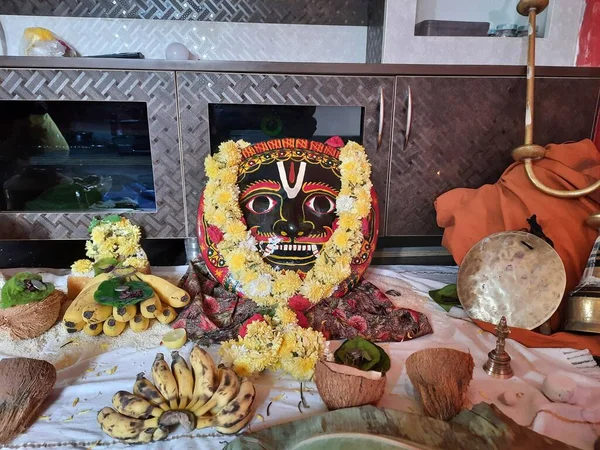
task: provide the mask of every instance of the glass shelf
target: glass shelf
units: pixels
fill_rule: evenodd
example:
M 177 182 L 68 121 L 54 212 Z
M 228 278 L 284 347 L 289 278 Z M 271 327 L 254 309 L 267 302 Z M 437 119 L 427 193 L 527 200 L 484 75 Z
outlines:
M 479 0 L 475 1 L 469 0 L 417 0 L 417 8 L 415 24 L 415 36 L 489 36 L 491 30 L 502 30 L 499 35 L 519 36 L 527 35 L 527 18 L 518 14 L 516 10 L 518 0 Z M 547 16 L 552 4 L 537 18 L 537 36 L 543 39 L 547 34 Z M 510 27 L 514 25 L 514 33 Z

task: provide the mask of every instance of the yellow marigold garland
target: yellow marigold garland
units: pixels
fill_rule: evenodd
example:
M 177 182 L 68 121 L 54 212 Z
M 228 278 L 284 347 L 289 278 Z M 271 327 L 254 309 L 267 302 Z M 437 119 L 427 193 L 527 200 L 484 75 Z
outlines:
M 263 315 L 262 320 L 253 322 L 247 325 L 246 336 L 223 342 L 219 350 L 225 364 L 230 366 L 241 376 L 253 376 L 267 369 L 276 370 L 282 370 L 299 380 L 308 380 L 312 378 L 317 361 L 323 354 L 325 346 L 325 340 L 323 334 L 310 328 L 306 329 L 301 327 L 297 323 L 296 314 L 286 306 L 278 306 L 273 316 Z
M 228 141 L 220 145 L 219 152 L 206 158 L 205 170 L 208 180 L 204 193 L 204 212 L 207 222 L 219 228 L 225 238 L 216 246 L 223 257 L 232 277 L 239 285 L 239 290 L 263 307 L 287 303 L 288 299 L 297 294 L 301 294 L 315 304 L 332 294 L 336 287 L 350 275 L 350 263 L 353 257 L 359 253 L 363 238 L 361 227 L 362 220 L 369 214 L 371 206 L 371 168 L 363 147 L 351 141 L 340 150 L 341 191 L 336 201 L 336 213 L 339 219 L 337 228 L 329 241 L 325 243 L 313 267 L 303 280 L 294 271 L 277 271 L 264 261 L 257 250 L 256 242 L 242 221 L 242 214 L 238 199 L 237 173 L 241 158 L 241 150 L 249 143 Z
M 71 268 L 74 273 L 87 273 L 93 270 L 93 263 L 106 258 L 113 258 L 121 262 L 125 266 L 141 269 L 149 264 L 142 249 L 140 244 L 141 232 L 140 228 L 125 217 L 121 217 L 114 221 L 101 221 L 92 228 L 90 232 L 90 240 L 86 241 L 85 247 L 87 255 L 89 259 L 82 259 L 74 262 Z

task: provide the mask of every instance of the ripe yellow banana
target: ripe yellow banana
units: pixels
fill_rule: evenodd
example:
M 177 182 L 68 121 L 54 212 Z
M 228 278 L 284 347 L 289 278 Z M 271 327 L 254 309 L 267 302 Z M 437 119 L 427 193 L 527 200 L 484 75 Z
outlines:
M 86 305 L 93 303 L 95 303 L 94 294 L 99 284 L 109 279 L 113 276 L 104 272 L 92 279 L 81 291 L 69 306 L 66 311 L 63 317 L 63 323 L 66 328 L 77 328 L 78 324 L 83 321 L 83 310 Z M 82 324 L 80 328 L 84 328 Z
M 108 336 L 114 337 L 119 335 L 123 332 L 127 325 L 126 323 L 116 321 L 114 318 L 110 317 L 103 324 L 103 332 Z
M 193 395 L 194 387 L 194 378 L 191 370 L 188 366 L 184 358 L 176 351 L 172 351 L 172 359 L 171 370 L 177 382 L 179 403 L 177 407 L 184 410 L 189 403 Z
M 201 417 L 209 412 L 214 415 L 218 414 L 222 408 L 226 406 L 237 394 L 239 389 L 239 378 L 233 370 L 225 368 L 219 368 L 219 386 L 214 394 L 203 406 L 195 408 L 193 412 L 197 417 Z
M 155 441 L 164 440 L 168 435 L 169 430 L 168 427 L 164 427 L 160 426 L 154 431 L 153 437 L 153 441 Z
M 149 380 L 144 377 L 144 373 L 142 372 L 137 375 L 136 382 L 134 383 L 133 392 L 134 394 L 142 397 L 148 401 L 152 404 L 160 408 L 165 411 L 169 410 L 169 405 L 165 399 L 159 391 Z
M 156 428 L 158 425 L 158 418 L 154 417 L 150 419 L 144 420 L 128 417 L 117 412 L 113 408 L 105 407 L 97 414 L 97 419 L 103 431 L 110 436 L 119 439 L 132 439 L 137 438 L 144 429 L 151 428 Z
M 175 308 L 179 308 L 187 305 L 190 301 L 190 296 L 186 291 L 176 286 L 164 279 L 153 275 L 147 275 L 139 272 L 135 274 L 143 281 L 149 284 L 158 296 L 162 302 Z
M 86 324 L 83 320 L 78 321 L 80 322 L 73 322 L 69 321 L 69 326 L 66 325 L 66 322 L 62 322 L 65 324 L 67 332 L 69 333 L 73 333 L 78 332 L 82 330 Z
M 236 424 L 229 428 L 225 427 L 216 426 L 215 429 L 218 432 L 224 434 L 236 434 L 246 426 L 253 418 L 253 414 L 250 412 L 248 415 Z
M 113 307 L 112 311 L 112 315 L 114 319 L 120 322 L 128 322 L 133 319 L 137 311 L 137 305 L 126 305 L 128 306 Z
M 95 302 L 84 306 L 82 314 L 83 320 L 87 323 L 93 324 L 103 322 L 112 316 L 113 307 L 106 305 L 102 305 Z
M 117 391 L 112 398 L 112 403 L 115 410 L 121 414 L 138 419 L 146 419 L 150 417 L 160 417 L 164 412 L 162 409 L 155 406 L 145 399 L 141 397 L 125 391 Z
M 102 333 L 103 331 L 103 325 L 102 323 L 90 324 L 83 322 L 85 325 L 83 328 L 83 332 L 88 335 L 91 336 L 96 336 Z
M 155 291 L 153 296 L 145 300 L 140 303 L 140 311 L 143 317 L 150 319 L 156 317 L 157 313 L 163 310 L 163 305 Z
M 130 328 L 135 332 L 141 332 L 147 330 L 149 326 L 150 320 L 140 314 L 136 314 L 134 318 L 129 321 Z
M 171 409 L 177 409 L 178 405 L 178 389 L 176 380 L 167 363 L 164 359 L 164 355 L 162 353 L 158 353 L 152 366 L 152 375 L 155 386 L 162 395 L 168 402 Z
M 129 444 L 148 443 L 152 442 L 154 434 L 157 429 L 158 428 L 144 428 L 136 438 L 130 439 L 123 439 L 123 441 Z
M 229 429 L 233 427 L 246 417 L 251 411 L 255 398 L 256 393 L 254 386 L 250 380 L 244 379 L 241 384 L 239 392 L 226 406 L 222 408 L 218 414 L 198 417 L 196 423 L 196 428 L 198 429 L 217 426 Z
M 194 377 L 194 389 L 192 398 L 187 407 L 188 410 L 192 411 L 204 405 L 213 395 L 218 387 L 219 381 L 218 370 L 211 356 L 203 349 L 196 345 L 193 348 L 190 355 L 190 365 L 193 371 Z
M 157 311 L 156 315 L 156 319 L 160 322 L 164 324 L 168 324 L 172 322 L 176 319 L 177 315 L 177 314 L 173 307 L 172 307 L 168 305 L 164 305 L 164 307 L 162 311 Z

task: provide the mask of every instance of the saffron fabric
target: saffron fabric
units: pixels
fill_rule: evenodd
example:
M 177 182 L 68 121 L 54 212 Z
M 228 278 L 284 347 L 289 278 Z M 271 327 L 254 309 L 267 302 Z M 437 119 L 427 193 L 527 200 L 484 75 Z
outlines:
M 564 263 L 567 276 L 566 295 L 577 285 L 585 269 L 588 257 L 598 233 L 584 224 L 590 214 L 600 211 L 600 191 L 587 196 L 573 199 L 558 198 L 547 195 L 535 188 L 526 175 L 524 167 L 521 163 L 512 163 L 505 171 L 497 183 L 474 189 L 458 188 L 443 194 L 435 202 L 438 225 L 444 229 L 442 245 L 447 248 L 459 265 L 470 248 L 483 238 L 497 232 L 528 228 L 527 218 L 535 214 L 546 235 L 553 241 L 555 249 Z M 586 187 L 600 178 L 600 153 L 592 141 L 587 139 L 579 142 L 548 145 L 546 157 L 534 163 L 535 174 L 546 186 L 557 189 L 572 190 Z M 515 331 L 510 337 L 530 347 L 555 347 L 588 348 L 594 355 L 600 355 L 600 337 L 591 335 L 584 336 L 571 333 L 560 333 L 549 337 L 526 330 Z M 549 322 L 553 332 L 560 330 L 565 318 L 566 297 Z M 492 330 L 494 325 L 489 326 L 478 322 L 485 330 Z

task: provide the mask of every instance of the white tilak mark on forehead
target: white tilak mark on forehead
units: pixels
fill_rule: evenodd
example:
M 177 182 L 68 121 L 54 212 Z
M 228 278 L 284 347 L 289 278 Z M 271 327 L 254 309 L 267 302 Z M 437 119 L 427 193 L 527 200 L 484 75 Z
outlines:
M 283 188 L 290 199 L 295 198 L 298 194 L 301 188 L 305 174 L 306 164 L 305 162 L 301 162 L 297 178 L 295 183 L 293 187 L 290 188 L 283 161 L 277 162 L 277 166 L 280 178 Z

